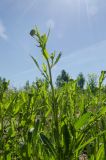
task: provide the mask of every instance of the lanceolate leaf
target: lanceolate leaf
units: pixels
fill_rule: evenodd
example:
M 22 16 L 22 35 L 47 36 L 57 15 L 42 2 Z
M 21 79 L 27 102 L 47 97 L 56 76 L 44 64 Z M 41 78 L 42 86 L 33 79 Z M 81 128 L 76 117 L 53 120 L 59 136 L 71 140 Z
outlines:
M 96 155 L 97 160 L 99 160 L 103 158 L 104 152 L 104 144 L 102 144 L 97 153 L 97 157 Z
M 106 130 L 104 131 L 103 131 L 98 134 L 94 137 L 91 138 L 87 141 L 81 145 L 76 149 L 76 153 L 77 152 L 89 144 L 93 141 L 98 137 L 104 134 L 105 132 L 106 134 Z
M 99 88 L 101 88 L 101 86 L 106 76 L 106 71 L 101 71 L 101 74 L 99 80 Z
M 62 53 L 60 52 L 57 57 L 53 65 L 53 66 L 56 65 L 61 57 Z
M 39 70 L 40 70 L 39 64 L 38 63 L 36 59 L 32 56 L 31 57 Z
M 56 153 L 54 147 L 53 146 L 47 137 L 42 133 L 40 133 L 40 137 L 42 141 L 46 148 L 48 148 L 49 152 L 55 157 Z
M 43 71 L 46 73 L 47 73 L 47 68 L 46 64 L 43 63 L 42 66 Z
M 68 128 L 66 124 L 64 124 L 62 128 L 63 132 L 64 147 L 63 145 L 64 148 L 65 146 L 65 154 L 69 152 L 70 138 L 70 134 Z
M 13 98 L 10 103 L 6 109 L 6 113 L 10 112 L 9 113 L 11 114 L 14 107 L 14 103 L 16 103 L 18 97 L 17 93 Z
M 106 114 L 106 107 L 104 106 L 102 107 L 101 107 L 99 111 L 98 111 L 94 117 L 93 115 L 89 121 L 89 123 L 92 123 L 100 118 L 104 115 Z
M 92 114 L 93 113 L 89 112 L 84 114 L 75 122 L 75 126 L 76 130 L 78 130 L 82 128 L 83 126 L 88 124 L 88 121 Z
M 106 106 L 102 106 L 104 107 L 100 108 L 100 112 L 99 110 L 98 116 L 102 116 L 102 115 L 106 114 Z
M 38 63 L 34 57 L 32 55 L 31 57 L 39 70 L 41 73 L 46 79 L 47 81 L 48 79 L 48 77 L 46 75 L 41 69 Z
M 75 138 L 76 135 L 76 131 L 74 125 L 70 124 L 70 130 L 73 137 Z
M 34 133 L 35 138 L 36 136 L 37 135 L 40 123 L 39 119 L 37 119 L 35 123 L 35 124 L 34 128 L 35 126 Z

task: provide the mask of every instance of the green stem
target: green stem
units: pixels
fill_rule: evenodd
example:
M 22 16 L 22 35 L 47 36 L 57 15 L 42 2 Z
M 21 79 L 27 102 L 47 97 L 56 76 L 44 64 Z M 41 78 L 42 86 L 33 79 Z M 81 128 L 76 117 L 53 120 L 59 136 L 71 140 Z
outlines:
M 53 135 L 56 137 L 54 137 L 56 142 L 57 150 L 58 155 L 57 153 L 57 159 L 59 160 L 61 156 L 60 155 L 60 147 L 59 136 L 59 132 L 58 117 L 58 107 L 56 103 L 55 94 L 54 88 L 53 85 L 52 76 L 50 64 L 48 60 L 48 58 L 47 60 L 46 58 L 48 67 L 50 79 L 50 84 L 52 92 L 52 105 L 53 119 L 55 128 L 55 132 L 57 132 Z

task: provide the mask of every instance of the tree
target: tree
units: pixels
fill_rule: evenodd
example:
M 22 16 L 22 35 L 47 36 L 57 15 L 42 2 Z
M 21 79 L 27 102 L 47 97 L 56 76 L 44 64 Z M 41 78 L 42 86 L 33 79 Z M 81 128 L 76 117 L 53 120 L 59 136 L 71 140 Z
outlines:
M 0 100 L 2 100 L 3 94 L 8 88 L 9 86 L 9 80 L 8 82 L 5 78 L 1 78 L 0 76 Z
M 88 85 L 93 93 L 94 92 L 95 92 L 97 85 L 97 75 L 93 73 L 92 74 L 88 74 Z
M 58 87 L 62 87 L 64 84 L 69 82 L 70 81 L 70 77 L 66 71 L 64 70 L 62 70 L 60 75 L 57 76 L 56 83 L 57 88 Z
M 7 89 L 8 89 L 9 84 L 9 80 L 8 82 L 5 78 L 1 78 L 0 76 L 0 92 L 1 90 L 4 91 Z
M 30 87 L 29 80 L 27 80 L 25 85 L 24 88 L 27 92 L 28 91 Z
M 84 79 L 83 73 L 79 73 L 79 74 L 77 78 L 77 86 L 81 89 L 85 88 L 84 87 L 85 81 L 85 77 Z

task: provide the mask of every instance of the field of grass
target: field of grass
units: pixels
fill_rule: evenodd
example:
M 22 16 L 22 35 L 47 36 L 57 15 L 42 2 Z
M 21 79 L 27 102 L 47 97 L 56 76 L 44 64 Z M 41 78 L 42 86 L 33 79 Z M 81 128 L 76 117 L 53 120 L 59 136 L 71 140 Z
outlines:
M 104 90 L 103 83 L 106 75 L 106 71 L 102 71 L 99 79 L 98 86 L 94 92 L 91 91 L 90 86 L 86 89 L 82 89 L 78 88 L 76 80 L 73 80 L 66 84 L 62 87 L 58 88 L 54 87 L 52 80 L 52 69 L 58 62 L 61 56 L 61 53 L 59 53 L 56 58 L 55 52 L 51 54 L 48 53 L 46 46 L 48 39 L 48 35 L 44 34 L 42 36 L 36 27 L 29 33 L 36 40 L 38 44 L 41 49 L 41 53 L 44 59 L 45 59 L 45 63 L 40 66 L 34 57 L 31 57 L 39 70 L 46 80 L 42 83 L 38 82 L 25 91 L 25 89 L 17 91 L 18 90 L 9 89 L 8 82 L 4 81 L 0 87 L 0 160 L 76 160 L 80 159 L 84 160 L 84 156 L 86 156 L 85 160 L 87 159 L 92 160 L 106 160 L 106 91 Z

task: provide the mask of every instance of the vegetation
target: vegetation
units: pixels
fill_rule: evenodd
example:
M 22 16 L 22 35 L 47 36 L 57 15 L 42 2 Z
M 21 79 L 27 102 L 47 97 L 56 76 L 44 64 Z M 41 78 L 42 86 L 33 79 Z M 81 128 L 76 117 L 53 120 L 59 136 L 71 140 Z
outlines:
M 84 89 L 85 81 L 85 79 L 82 73 L 80 73 L 77 78 L 77 85 L 80 89 Z
M 44 78 L 44 80 L 39 79 L 31 87 L 27 81 L 26 86 L 23 90 L 17 91 L 8 88 L 9 83 L 5 81 L 5 83 L 0 83 L 0 159 L 3 160 L 75 160 L 87 158 L 91 160 L 106 160 L 106 123 L 105 125 L 106 117 L 106 93 L 103 84 L 106 75 L 106 71 L 102 71 L 99 80 L 98 84 L 95 89 L 95 93 L 93 92 L 91 87 L 88 82 L 88 87 L 82 90 L 82 87 L 77 86 L 78 82 L 77 80 L 72 80 L 58 88 L 54 88 L 52 77 L 52 69 L 58 62 L 61 56 L 60 52 L 56 57 L 55 52 L 49 54 L 46 47 L 48 39 L 49 33 L 41 35 L 38 28 L 31 30 L 30 35 L 38 42 L 37 46 L 41 48 L 41 53 L 45 61 L 41 67 L 35 58 L 31 56 L 34 62 Z
M 97 86 L 97 75 L 95 74 L 89 74 L 88 77 L 88 85 L 93 93 L 94 91 L 95 93 L 95 90 Z
M 56 80 L 56 86 L 58 87 L 62 87 L 64 84 L 69 82 L 70 80 L 70 75 L 69 77 L 68 72 L 67 74 L 65 70 L 62 70 L 60 76 L 59 74 Z

